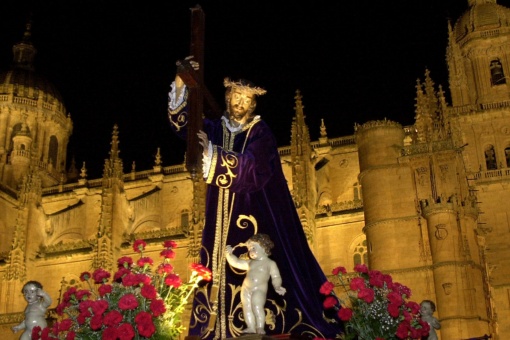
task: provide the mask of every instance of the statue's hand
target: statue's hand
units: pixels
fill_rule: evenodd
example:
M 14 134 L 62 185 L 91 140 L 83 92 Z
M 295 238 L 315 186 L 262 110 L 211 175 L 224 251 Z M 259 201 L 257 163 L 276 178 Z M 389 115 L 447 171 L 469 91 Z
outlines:
M 231 245 L 227 245 L 226 248 L 225 253 L 228 254 L 232 254 L 233 250 L 233 247 Z
M 283 296 L 286 293 L 286 289 L 285 288 L 280 286 L 281 287 L 275 287 L 275 290 L 278 294 Z
M 207 135 L 204 131 L 200 130 L 197 134 L 197 135 L 199 139 L 199 144 L 202 146 L 204 155 L 207 157 L 208 155 L 208 151 L 209 141 Z

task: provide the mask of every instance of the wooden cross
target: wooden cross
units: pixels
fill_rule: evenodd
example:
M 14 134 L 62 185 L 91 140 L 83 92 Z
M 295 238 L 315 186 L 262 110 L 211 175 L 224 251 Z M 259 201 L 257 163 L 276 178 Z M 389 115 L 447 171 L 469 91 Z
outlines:
M 191 35 L 190 54 L 199 65 L 199 69 L 195 70 L 188 60 L 181 60 L 177 62 L 177 73 L 185 83 L 189 90 L 188 102 L 190 103 L 187 136 L 186 167 L 194 178 L 201 169 L 202 152 L 197 135 L 198 131 L 202 129 L 202 122 L 204 115 L 204 102 L 207 106 L 209 115 L 219 117 L 222 111 L 204 84 L 204 47 L 205 17 L 204 13 L 200 5 L 196 5 L 191 11 Z

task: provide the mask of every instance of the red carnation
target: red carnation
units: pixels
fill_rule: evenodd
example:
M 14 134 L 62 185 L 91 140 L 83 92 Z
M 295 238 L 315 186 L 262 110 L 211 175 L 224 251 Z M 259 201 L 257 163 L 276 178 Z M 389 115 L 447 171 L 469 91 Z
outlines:
M 118 330 L 114 327 L 108 327 L 103 331 L 102 336 L 102 340 L 116 340 L 118 337 Z
M 152 300 L 150 304 L 150 308 L 154 317 L 157 317 L 162 314 L 165 313 L 166 309 L 165 305 L 163 300 L 159 299 L 155 299 L 157 300 Z
M 72 324 L 73 323 L 71 319 L 65 319 L 58 323 L 58 329 L 60 332 L 67 331 L 71 328 Z
M 78 290 L 75 294 L 76 299 L 79 300 L 84 300 L 82 299 L 86 298 L 90 297 L 91 293 L 90 291 L 86 290 Z
M 350 282 L 350 289 L 354 291 L 366 288 L 366 285 L 364 279 L 359 277 L 354 277 Z
M 102 314 L 108 309 L 109 305 L 107 301 L 105 300 L 97 300 L 95 301 L 94 301 L 91 307 L 94 314 Z
M 399 306 L 403 304 L 404 302 L 404 301 L 402 297 L 399 293 L 393 291 L 387 294 L 387 298 L 390 302 Z
M 182 282 L 181 278 L 176 274 L 169 274 L 165 279 L 165 284 L 172 287 L 177 288 L 178 288 L 181 286 Z
M 95 283 L 98 284 L 106 282 L 109 277 L 110 279 L 111 274 L 105 270 L 101 268 L 99 268 L 94 271 L 92 275 L 93 278 Z
M 133 245 L 133 248 L 135 252 L 139 253 L 145 250 L 146 245 L 147 245 L 145 241 L 143 240 L 136 240 Z
M 348 308 L 341 308 L 338 312 L 337 314 L 339 318 L 343 321 L 348 321 L 352 318 L 353 314 L 353 313 L 352 309 Z
M 103 323 L 103 319 L 101 314 L 96 314 L 95 316 L 94 314 L 90 320 L 90 328 L 93 330 L 98 330 L 102 327 Z
M 336 305 L 338 301 L 334 296 L 328 295 L 323 302 L 323 305 L 325 309 L 327 309 L 334 308 Z
M 123 310 L 132 310 L 138 307 L 138 302 L 135 296 L 135 295 L 130 293 L 123 296 L 121 298 L 118 303 L 119 308 Z
M 100 285 L 98 289 L 98 292 L 101 297 L 103 297 L 107 294 L 111 293 L 112 291 L 112 286 L 109 284 L 102 284 L 104 285 Z
M 139 334 L 144 337 L 149 338 L 155 333 L 155 327 L 151 316 L 150 313 L 142 311 L 136 315 L 135 320 L 138 331 Z
M 133 264 L 133 260 L 131 257 L 125 256 L 120 258 L 119 258 L 117 262 L 119 268 L 129 268 Z
M 320 288 L 320 293 L 324 295 L 329 295 L 332 291 L 334 288 L 334 284 L 329 281 L 327 281 L 323 283 Z
M 190 266 L 193 271 L 197 272 L 198 276 L 202 277 L 204 281 L 210 281 L 212 278 L 212 273 L 210 269 L 206 267 L 199 263 L 192 263 Z
M 171 240 L 168 240 L 164 242 L 163 245 L 166 248 L 175 248 L 177 247 L 177 243 L 175 241 Z
M 136 279 L 138 283 L 139 284 L 143 284 L 148 285 L 146 284 L 151 284 L 151 277 L 149 275 L 141 273 L 142 274 L 136 274 Z
M 32 332 L 31 339 L 36 340 L 40 339 L 41 326 L 36 326 L 32 328 Z
M 341 266 L 334 268 L 332 272 L 333 274 L 334 275 L 338 275 L 339 273 L 343 274 L 347 274 L 346 268 Z
M 118 282 L 120 280 L 126 275 L 130 274 L 132 272 L 128 269 L 123 267 L 122 268 L 118 268 L 120 269 L 114 274 L 114 281 Z
M 382 288 L 384 285 L 383 275 L 381 272 L 374 270 L 373 270 L 369 272 L 369 283 L 374 286 Z
M 135 274 L 131 273 L 129 273 L 123 277 L 122 280 L 122 284 L 127 287 L 139 285 L 139 282 Z
M 149 257 L 142 257 L 137 260 L 137 265 L 140 267 L 144 267 L 146 265 L 151 265 L 153 264 L 153 260 Z
M 157 292 L 155 287 L 152 285 L 144 285 L 141 289 L 141 295 L 147 299 L 153 299 L 157 296 Z
M 160 256 L 169 259 L 174 259 L 176 255 L 174 251 L 171 249 L 165 249 L 160 252 Z
M 394 303 L 390 303 L 387 308 L 388 312 L 393 318 L 397 318 L 399 315 L 400 314 L 399 305 Z
M 160 264 L 157 269 L 157 273 L 160 274 L 168 274 L 172 272 L 173 270 L 173 266 L 170 264 Z
M 90 273 L 86 271 L 86 272 L 81 273 L 80 278 L 81 281 L 88 281 L 86 280 L 90 279 L 91 275 Z
M 359 273 L 368 273 L 368 267 L 364 264 L 357 264 L 354 268 L 355 271 Z
M 131 340 L 134 338 L 135 334 L 134 330 L 132 325 L 128 323 L 123 323 L 117 328 L 118 332 L 118 338 L 121 340 Z
M 71 330 L 71 331 L 68 332 L 66 336 L 66 340 L 74 340 L 76 336 L 76 333 L 75 332 Z
M 368 303 L 372 303 L 374 299 L 375 294 L 373 289 L 368 288 L 362 288 L 358 293 L 358 297 Z
M 113 310 L 105 314 L 104 319 L 104 324 L 107 326 L 116 326 L 123 320 L 123 316 L 122 315 L 119 311 L 115 310 Z

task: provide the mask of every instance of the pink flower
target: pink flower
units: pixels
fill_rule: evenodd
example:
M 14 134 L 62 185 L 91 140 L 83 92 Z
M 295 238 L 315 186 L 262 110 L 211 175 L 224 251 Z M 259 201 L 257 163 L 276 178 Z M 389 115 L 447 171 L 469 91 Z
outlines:
M 334 268 L 332 272 L 334 276 L 335 275 L 338 275 L 339 273 L 343 274 L 347 274 L 346 268 L 341 266 L 339 267 Z
M 145 250 L 146 244 L 147 246 L 146 241 L 138 239 L 140 240 L 136 240 L 133 245 L 133 250 L 138 253 L 140 253 Z
M 338 312 L 337 314 L 339 318 L 343 321 L 348 321 L 352 318 L 353 314 L 353 310 L 349 308 L 341 308 Z
M 334 288 L 334 284 L 329 281 L 327 281 L 321 285 L 320 289 L 320 293 L 324 295 L 328 295 L 332 292 Z

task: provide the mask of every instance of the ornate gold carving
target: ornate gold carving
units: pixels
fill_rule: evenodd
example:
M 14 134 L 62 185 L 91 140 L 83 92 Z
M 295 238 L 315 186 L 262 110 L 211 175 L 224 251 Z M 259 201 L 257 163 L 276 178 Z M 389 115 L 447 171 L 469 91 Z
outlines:
M 221 188 L 229 188 L 232 184 L 233 179 L 237 177 L 232 170 L 237 167 L 239 163 L 238 159 L 235 155 L 231 154 L 222 154 L 221 157 L 222 163 L 221 161 L 221 166 L 225 168 L 225 173 L 218 176 L 216 182 L 217 186 Z

